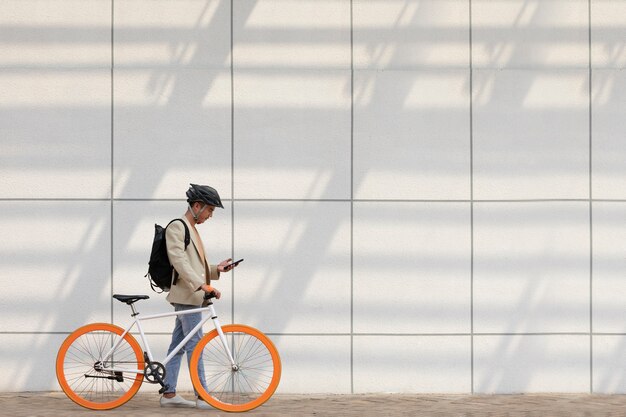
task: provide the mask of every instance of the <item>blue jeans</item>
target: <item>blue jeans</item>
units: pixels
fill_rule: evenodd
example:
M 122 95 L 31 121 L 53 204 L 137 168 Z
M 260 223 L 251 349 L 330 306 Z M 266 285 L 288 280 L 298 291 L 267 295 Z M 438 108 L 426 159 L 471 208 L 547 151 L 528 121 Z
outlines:
M 186 351 L 188 368 L 193 351 L 203 335 L 202 327 L 200 329 L 172 358 L 166 365 L 166 372 L 165 381 L 166 389 L 165 393 L 175 393 L 182 356 Z M 172 338 L 170 346 L 168 350 L 168 356 L 176 347 L 202 319 L 202 313 L 192 313 L 190 314 L 180 315 L 176 316 L 175 327 L 172 333 Z M 197 306 L 185 305 L 172 303 L 176 311 L 180 311 L 200 308 Z M 204 370 L 201 360 L 199 363 L 199 377 L 206 390 Z M 194 389 L 196 396 L 198 396 L 198 392 Z

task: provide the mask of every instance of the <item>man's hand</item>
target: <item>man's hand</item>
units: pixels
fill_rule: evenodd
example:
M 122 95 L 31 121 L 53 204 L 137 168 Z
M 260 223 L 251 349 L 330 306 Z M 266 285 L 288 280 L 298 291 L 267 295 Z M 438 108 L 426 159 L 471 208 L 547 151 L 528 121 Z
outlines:
M 229 258 L 219 263 L 217 267 L 219 272 L 224 273 L 222 272 L 227 272 L 231 270 L 237 266 L 238 265 L 233 265 L 229 268 L 227 268 L 225 267 L 231 263 L 233 259 L 231 258 Z
M 215 288 L 212 286 L 207 284 L 203 284 L 200 288 L 205 292 L 208 294 L 212 292 L 216 293 L 215 294 L 215 298 L 220 299 L 221 295 L 220 291 Z

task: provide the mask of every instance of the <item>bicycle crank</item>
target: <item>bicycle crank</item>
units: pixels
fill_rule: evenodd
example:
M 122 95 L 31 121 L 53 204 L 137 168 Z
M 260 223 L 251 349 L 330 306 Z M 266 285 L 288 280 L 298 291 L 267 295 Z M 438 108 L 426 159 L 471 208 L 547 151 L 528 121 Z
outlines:
M 144 371 L 144 378 L 150 383 L 156 384 L 157 383 L 163 385 L 166 372 L 164 365 L 158 362 L 150 362 L 146 363 Z

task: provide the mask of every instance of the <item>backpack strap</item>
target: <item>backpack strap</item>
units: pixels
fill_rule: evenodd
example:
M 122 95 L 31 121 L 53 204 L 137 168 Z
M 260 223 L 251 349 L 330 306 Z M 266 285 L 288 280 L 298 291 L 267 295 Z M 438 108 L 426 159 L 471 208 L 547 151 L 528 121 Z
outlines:
M 184 244 L 184 249 L 185 251 L 190 243 L 190 233 L 188 228 L 186 222 L 179 218 L 171 220 L 166 227 L 166 229 L 172 223 L 176 221 L 178 221 L 182 222 L 185 231 Z M 176 285 L 178 278 L 178 273 L 174 268 L 174 278 L 172 282 L 172 285 Z
M 176 221 L 180 221 L 183 224 L 185 232 L 184 243 L 184 245 L 185 251 L 190 243 L 190 233 L 186 223 L 182 220 L 183 219 L 178 218 L 169 222 L 166 228 L 172 223 Z

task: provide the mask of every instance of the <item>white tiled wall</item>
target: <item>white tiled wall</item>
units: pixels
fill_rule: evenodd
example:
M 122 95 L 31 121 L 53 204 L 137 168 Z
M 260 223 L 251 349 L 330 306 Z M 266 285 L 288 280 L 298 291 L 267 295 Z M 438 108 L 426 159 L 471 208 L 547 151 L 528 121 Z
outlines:
M 621 318 L 626 312 L 626 307 L 622 300 L 626 290 L 626 284 L 623 271 L 626 266 L 626 258 L 621 250 L 626 244 L 626 204 L 611 202 L 600 202 L 593 205 L 593 220 L 594 224 L 593 237 L 593 260 L 594 264 L 593 285 L 593 324 L 595 331 L 610 333 L 626 333 L 626 325 Z
M 591 5 L 591 17 L 590 15 L 592 35 L 591 44 L 592 66 L 595 68 L 603 68 L 624 69 L 626 66 L 626 3 L 620 0 L 592 0 Z
M 113 2 L 115 23 L 114 28 L 114 57 L 116 66 L 132 68 L 141 67 L 177 67 L 225 69 L 230 68 L 230 2 L 226 0 L 134 0 Z
M 103 68 L 110 67 L 111 59 L 111 2 L 99 0 L 62 0 L 51 2 L 44 0 L 5 0 L 0 3 L 0 26 L 2 33 L 2 48 L 0 48 L 0 64 L 4 67 L 38 67 L 61 68 L 76 67 Z
M 249 324 L 271 333 L 317 333 L 338 334 L 350 332 L 350 202 L 242 202 L 235 205 L 235 259 L 245 258 L 241 268 L 235 271 L 235 321 Z
M 94 321 L 106 321 L 110 319 L 110 299 L 111 277 L 110 264 L 111 232 L 110 205 L 108 201 L 34 201 L 0 201 L 2 239 L 0 239 L 0 274 L 3 286 L 2 307 L 3 319 L 0 325 L 0 332 L 69 332 L 83 324 Z
M 345 394 L 351 392 L 351 371 L 350 367 L 351 353 L 351 345 L 350 336 L 342 335 L 285 335 L 271 337 L 281 355 L 282 373 L 279 391 L 287 393 L 330 393 Z
M 230 98 L 230 72 L 203 68 L 162 68 L 140 69 L 134 68 L 115 70 L 114 150 L 115 172 L 114 194 L 116 198 L 180 198 L 180 194 L 175 191 L 189 185 L 189 177 L 210 176 L 214 187 L 222 191 L 224 198 L 230 198 L 231 170 L 231 121 Z
M 354 245 L 353 249 L 354 275 L 353 285 L 354 329 L 356 333 L 466 333 L 470 331 L 471 276 L 470 271 L 471 260 L 470 203 L 414 203 L 360 202 L 354 204 Z
M 0 99 L 2 147 L 0 169 L 0 198 L 110 198 L 111 162 L 110 70 L 100 69 L 51 69 L 42 64 L 40 68 L 10 68 L 0 73 Z
M 353 0 L 353 50 L 355 68 L 377 70 L 388 69 L 401 70 L 423 68 L 459 68 L 468 69 L 469 61 L 469 3 L 464 0 Z
M 255 1 L 243 0 L 233 0 L 233 56 L 235 69 L 279 69 L 296 68 L 309 70 L 317 68 L 350 70 L 350 0 L 259 0 Z
M 355 197 L 361 199 L 468 199 L 470 195 L 470 148 L 468 115 L 469 107 L 469 70 L 458 70 L 434 71 L 362 70 L 355 72 L 354 133 L 354 187 Z
M 624 311 L 626 260 L 626 123 L 626 5 L 620 0 L 21 0 L 3 0 L 0 5 L 0 283 L 1 391 L 58 390 L 52 364 L 61 341 L 76 327 L 92 321 L 127 323 L 129 307 L 110 299 L 113 293 L 147 293 L 152 297 L 137 304 L 142 315 L 170 309 L 163 296 L 150 292 L 145 275 L 154 227 L 185 212 L 184 192 L 192 181 L 217 187 L 226 207 L 199 229 L 211 261 L 245 257 L 241 267 L 214 283 L 224 295 L 216 307 L 223 323 L 242 322 L 268 332 L 282 354 L 283 376 L 279 393 L 443 392 L 626 392 Z M 173 319 L 145 323 L 156 356 L 166 353 Z M 182 370 L 179 388 L 192 389 L 186 370 Z
M 474 336 L 474 367 L 475 387 L 478 392 L 508 393 L 531 392 L 584 392 L 589 391 L 590 344 L 588 336 L 558 335 L 497 335 L 493 336 Z
M 586 198 L 589 194 L 589 117 L 588 70 L 503 70 L 481 69 L 474 71 L 473 114 L 473 139 L 474 199 L 491 199 Z
M 488 333 L 563 332 L 586 332 L 589 328 L 590 289 L 589 204 L 581 202 L 526 202 L 522 203 L 475 203 L 474 208 L 474 279 L 473 292 L 475 332 Z
M 592 149 L 594 174 L 592 179 L 593 193 L 594 198 L 603 199 L 626 199 L 626 168 L 623 163 L 626 158 L 626 148 L 624 144 L 626 133 L 626 118 L 623 117 L 626 112 L 626 69 L 602 69 L 593 69 L 592 116 L 593 120 L 592 131 L 593 138 Z
M 350 197 L 350 71 L 309 69 L 298 71 L 264 70 L 254 71 L 236 68 L 234 74 L 234 100 L 235 104 L 234 115 L 235 130 L 234 141 L 234 181 L 236 198 L 266 198 L 315 199 L 324 198 L 345 199 Z
M 355 336 L 354 341 L 354 372 L 355 392 L 393 392 L 450 393 L 467 392 L 471 390 L 471 345 L 470 336 L 388 336 Z
M 478 67 L 498 68 L 555 69 L 572 67 L 583 68 L 588 67 L 589 41 L 588 36 L 589 2 L 585 0 L 510 0 L 504 1 L 472 0 L 472 8 L 473 62 Z
M 617 371 L 626 368 L 625 358 L 623 353 L 626 348 L 626 336 L 622 335 L 611 335 L 593 336 L 593 343 L 594 348 L 593 361 L 594 370 L 593 379 L 594 388 L 599 392 L 610 394 L 624 394 L 626 391 L 626 379 L 623 372 Z

